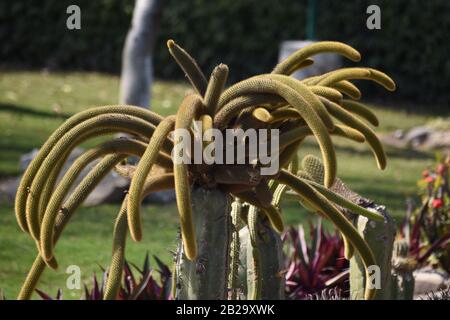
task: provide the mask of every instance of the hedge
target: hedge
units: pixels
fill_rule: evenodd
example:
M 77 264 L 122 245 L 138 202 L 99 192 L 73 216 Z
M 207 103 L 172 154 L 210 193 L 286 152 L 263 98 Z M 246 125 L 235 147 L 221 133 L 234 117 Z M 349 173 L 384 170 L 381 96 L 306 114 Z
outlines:
M 448 36 L 450 29 L 450 0 L 421 1 L 417 0 L 400 0 L 346 1 L 318 0 L 318 15 L 316 31 L 317 38 L 321 40 L 341 40 L 353 45 L 363 53 L 363 64 L 384 70 L 394 77 L 400 89 L 389 97 L 430 105 L 449 103 L 450 61 L 447 57 L 450 47 Z M 268 71 L 276 64 L 280 41 L 305 38 L 306 1 L 292 0 L 166 0 L 163 10 L 161 25 L 156 48 L 155 63 L 157 76 L 170 79 L 181 78 L 182 74 L 168 56 L 164 41 L 173 38 L 193 53 L 207 73 L 219 62 L 227 63 L 230 67 L 232 81 L 237 80 L 252 74 Z M 0 64 L 4 67 L 24 67 L 39 68 L 46 67 L 61 70 L 91 70 L 113 72 L 119 72 L 122 47 L 131 18 L 134 0 L 49 0 L 36 3 L 24 0 L 0 2 Z M 82 30 L 68 31 L 65 26 L 67 16 L 66 9 L 69 4 L 78 4 L 82 12 Z M 366 7 L 371 4 L 379 4 L 382 15 L 382 30 L 368 30 L 366 26 Z M 370 85 L 369 94 L 375 98 L 381 92 Z

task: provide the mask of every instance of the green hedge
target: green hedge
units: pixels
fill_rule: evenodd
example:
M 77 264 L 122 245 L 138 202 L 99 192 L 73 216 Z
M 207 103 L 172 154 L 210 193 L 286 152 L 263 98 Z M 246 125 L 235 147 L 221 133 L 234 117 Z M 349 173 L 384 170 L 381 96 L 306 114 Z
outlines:
M 450 81 L 450 60 L 446 58 L 450 48 L 448 36 L 450 29 L 450 0 L 421 1 L 417 0 L 342 1 L 318 0 L 317 39 L 340 40 L 352 44 L 363 53 L 363 64 L 384 70 L 394 77 L 399 86 L 399 91 L 388 96 L 419 103 L 434 104 L 448 104 L 450 100 L 448 85 Z M 305 38 L 306 1 L 292 0 L 166 0 L 163 10 L 161 27 L 156 48 L 156 72 L 159 77 L 170 78 L 179 78 L 183 75 L 168 56 L 164 41 L 171 37 L 188 49 L 198 60 L 201 66 L 208 72 L 219 62 L 227 63 L 230 67 L 232 80 L 237 80 L 250 75 L 270 70 L 276 64 L 280 41 Z M 33 3 L 23 0 L 0 2 L 0 64 L 9 67 L 49 67 L 59 69 L 78 69 L 116 72 L 120 70 L 121 51 L 133 10 L 134 0 L 50 0 Z M 67 16 L 66 9 L 69 4 L 79 4 L 82 12 L 82 29 L 78 31 L 68 31 L 65 26 Z M 371 31 L 366 28 L 366 7 L 371 4 L 379 4 L 382 12 L 382 30 Z M 369 94 L 376 98 L 381 91 L 370 85 Z

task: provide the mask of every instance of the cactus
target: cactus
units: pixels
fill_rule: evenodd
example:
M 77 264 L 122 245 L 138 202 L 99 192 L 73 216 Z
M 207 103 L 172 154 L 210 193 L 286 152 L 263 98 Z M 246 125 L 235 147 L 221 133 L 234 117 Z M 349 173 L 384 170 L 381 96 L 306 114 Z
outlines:
M 104 298 L 113 299 L 117 297 L 117 290 L 125 254 L 125 242 L 128 230 L 132 240 L 140 241 L 143 236 L 140 210 L 141 202 L 146 193 L 162 189 L 175 189 L 180 225 L 181 240 L 177 258 L 176 274 L 179 281 L 175 291 L 178 298 L 228 298 L 226 287 L 231 286 L 231 297 L 236 297 L 236 261 L 239 244 L 237 240 L 237 221 L 231 226 L 229 196 L 251 205 L 247 218 L 243 217 L 249 228 L 252 258 L 256 275 L 251 283 L 251 298 L 267 297 L 264 285 L 275 279 L 269 288 L 278 296 L 281 280 L 272 276 L 279 263 L 269 266 L 279 257 L 278 234 L 284 229 L 279 202 L 286 189 L 290 189 L 304 204 L 333 221 L 348 240 L 349 247 L 360 255 L 366 272 L 368 266 L 375 263 L 375 258 L 368 244 L 336 205 L 351 209 L 355 213 L 379 220 L 381 216 L 358 206 L 328 189 L 334 185 L 337 171 L 336 155 L 330 135 L 337 135 L 359 142 L 367 141 L 372 149 L 380 169 L 386 166 L 386 157 L 380 142 L 366 122 L 377 123 L 376 118 L 365 106 L 343 99 L 343 95 L 358 99 L 361 93 L 349 80 L 362 79 L 374 81 L 391 91 L 395 89 L 395 83 L 385 74 L 371 68 L 345 68 L 299 81 L 288 76 L 295 70 L 313 63 L 311 56 L 325 52 L 335 52 L 355 61 L 360 61 L 360 55 L 353 47 L 337 42 L 320 42 L 301 49 L 276 66 L 272 73 L 255 76 L 225 88 L 229 68 L 222 64 L 215 68 L 208 80 L 193 58 L 170 39 L 167 43 L 169 51 L 186 75 L 195 91 L 184 98 L 176 114 L 164 117 L 139 107 L 118 105 L 93 108 L 74 115 L 58 128 L 45 143 L 24 174 L 17 191 L 15 206 L 16 218 L 21 229 L 30 234 L 39 251 L 18 298 L 29 300 L 45 267 L 56 268 L 55 245 L 69 219 L 98 182 L 111 170 L 115 170 L 130 179 L 130 186 L 116 221 L 109 281 Z M 189 144 L 198 142 L 196 135 L 198 125 L 192 125 L 194 120 L 201 121 L 201 129 L 279 129 L 281 145 L 271 156 L 279 159 L 280 167 L 268 176 L 260 174 L 267 164 L 259 158 L 241 165 L 213 163 L 190 164 L 174 162 L 169 154 L 180 155 L 179 145 L 183 140 L 180 130 L 188 132 Z M 297 151 L 304 139 L 311 134 L 319 144 L 323 163 L 323 181 L 315 182 L 286 169 L 295 167 Z M 70 152 L 79 144 L 90 139 L 118 132 L 131 134 L 134 138 L 109 141 L 87 151 L 79 157 L 58 183 L 57 178 Z M 102 160 L 70 194 L 71 188 L 83 169 L 98 158 Z M 141 157 L 137 165 L 121 164 L 129 156 Z M 211 267 L 220 269 L 220 281 L 212 280 Z M 200 142 L 203 150 L 215 144 L 212 140 Z M 260 144 L 270 145 L 270 136 L 260 137 Z M 364 297 L 368 299 L 373 297 L 374 291 L 366 287 Z M 217 199 L 215 203 L 206 201 L 205 193 Z M 246 151 L 238 157 L 248 160 L 251 155 Z M 218 221 L 210 220 L 211 216 L 222 217 Z M 230 257 L 231 242 L 234 237 L 233 252 Z M 334 124 L 335 118 L 343 124 Z
M 385 221 L 374 221 L 366 217 L 360 216 L 357 219 L 356 224 L 359 232 L 367 242 L 371 244 L 371 248 L 374 254 L 376 260 L 376 264 L 379 268 L 379 283 L 380 287 L 376 289 L 375 299 L 391 299 L 391 264 L 392 254 L 395 232 L 395 222 L 388 214 L 385 207 L 374 204 L 371 204 L 367 207 L 383 215 Z M 367 275 L 364 271 L 364 267 L 359 257 L 355 256 L 350 261 L 350 297 L 353 299 L 362 299 L 365 287 L 368 283 L 366 280 Z M 373 275 L 378 276 L 375 272 Z
M 416 268 L 416 264 L 414 260 L 408 257 L 409 249 L 409 245 L 406 239 L 396 239 L 394 243 L 394 247 L 392 261 L 392 273 L 391 294 L 390 299 L 401 300 L 412 300 L 414 296 L 414 290 L 415 282 L 413 272 Z
M 285 300 L 285 281 L 283 273 L 284 267 L 284 263 L 282 247 L 282 242 L 280 236 L 270 225 L 267 221 L 261 221 L 260 217 L 256 211 L 256 220 L 251 228 L 255 227 L 255 232 L 254 237 L 251 232 L 247 233 L 249 237 L 246 248 L 247 252 L 246 256 L 247 260 L 246 264 L 247 268 L 247 292 L 249 292 L 248 298 L 256 298 L 264 300 Z M 258 255 L 258 264 L 255 264 L 254 254 Z M 260 280 L 259 291 L 257 293 L 256 283 Z M 258 275 L 260 279 L 255 279 Z M 250 210 L 249 215 L 253 213 Z
M 195 222 L 195 233 L 198 240 L 199 238 L 197 257 L 192 261 L 188 259 L 184 253 L 182 244 L 180 245 L 176 254 L 176 291 L 174 296 L 178 299 L 187 300 L 207 299 L 216 300 L 220 299 L 222 300 L 227 299 L 228 293 L 228 273 L 230 260 L 229 257 L 229 246 L 231 242 L 230 215 L 229 217 L 230 201 L 229 196 L 224 193 L 217 190 L 205 190 L 202 188 L 196 188 L 191 193 L 193 217 Z

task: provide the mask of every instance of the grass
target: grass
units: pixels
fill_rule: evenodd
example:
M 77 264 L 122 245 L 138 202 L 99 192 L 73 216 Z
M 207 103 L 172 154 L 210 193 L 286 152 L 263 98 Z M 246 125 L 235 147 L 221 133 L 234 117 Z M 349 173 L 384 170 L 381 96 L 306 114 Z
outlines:
M 114 76 L 91 73 L 53 74 L 34 72 L 5 72 L 0 75 L 0 177 L 12 176 L 20 173 L 18 162 L 21 155 L 41 145 L 46 139 L 67 117 L 90 106 L 94 106 L 117 103 L 119 79 Z M 405 198 L 415 194 L 417 181 L 423 168 L 432 163 L 433 154 L 388 149 L 388 168 L 384 171 L 377 170 L 375 161 L 367 146 L 351 144 L 336 137 L 339 176 L 352 188 L 366 196 L 386 205 L 398 221 L 403 215 Z M 56 255 L 59 259 L 60 267 L 58 271 L 47 270 L 38 288 L 54 293 L 58 287 L 64 288 L 67 275 L 64 270 L 70 265 L 78 265 L 81 269 L 83 281 L 88 282 L 93 272 L 101 272 L 98 265 L 107 266 L 110 258 L 112 227 L 118 208 L 114 204 L 88 208 L 81 208 L 62 236 L 57 246 Z M 0 285 L 9 299 L 15 297 L 36 253 L 35 245 L 27 235 L 21 233 L 16 223 L 12 205 L 0 204 Z M 144 208 L 144 240 L 137 244 L 130 241 L 127 250 L 127 259 L 140 264 L 147 250 L 169 263 L 171 258 L 168 250 L 174 250 L 177 231 L 177 214 L 175 205 L 159 206 L 150 205 Z M 406 129 L 429 121 L 433 117 L 425 113 L 417 114 L 407 112 L 406 106 L 373 107 L 382 122 L 376 132 L 387 132 L 399 129 Z M 157 82 L 153 89 L 152 109 L 163 115 L 172 114 L 189 88 L 185 84 Z M 285 203 L 284 213 L 287 224 L 299 224 L 309 217 L 296 203 Z M 317 146 L 309 139 L 301 150 L 301 154 L 318 153 Z M 65 298 L 78 298 L 81 291 L 64 289 Z

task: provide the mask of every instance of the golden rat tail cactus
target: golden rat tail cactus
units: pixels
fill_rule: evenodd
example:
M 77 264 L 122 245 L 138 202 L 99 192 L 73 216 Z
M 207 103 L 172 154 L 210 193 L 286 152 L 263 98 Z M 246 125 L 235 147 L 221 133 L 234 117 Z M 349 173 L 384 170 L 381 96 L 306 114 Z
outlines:
M 361 94 L 351 80 L 362 79 L 375 81 L 389 90 L 395 90 L 395 83 L 385 74 L 371 68 L 345 68 L 299 81 L 288 75 L 313 63 L 312 55 L 325 52 L 334 52 L 355 61 L 360 61 L 360 54 L 350 46 L 336 42 L 319 42 L 299 50 L 275 67 L 272 73 L 255 76 L 225 88 L 229 68 L 222 64 L 215 68 L 208 80 L 193 58 L 170 39 L 167 44 L 171 54 L 185 73 L 195 91 L 183 99 L 176 114 L 164 118 L 152 112 L 138 107 L 119 105 L 89 109 L 70 118 L 52 134 L 25 172 L 17 192 L 15 210 L 18 224 L 36 243 L 38 254 L 19 295 L 20 299 L 29 299 L 46 265 L 56 269 L 55 245 L 69 219 L 92 190 L 109 171 L 115 170 L 131 179 L 130 186 L 115 224 L 112 262 L 104 299 L 116 299 L 124 260 L 127 231 L 135 242 L 143 237 L 140 208 L 143 197 L 152 191 L 175 188 L 181 233 L 181 246 L 177 256 L 177 275 L 176 298 L 224 299 L 228 288 L 232 299 L 237 296 L 235 288 L 226 287 L 235 285 L 239 250 L 237 213 L 230 219 L 229 197 L 251 206 L 248 214 L 241 211 L 242 220 L 249 225 L 252 244 L 253 277 L 250 298 L 260 298 L 266 279 L 275 279 L 270 275 L 260 275 L 274 270 L 261 265 L 263 250 L 272 250 L 273 246 L 258 246 L 258 220 L 276 233 L 284 229 L 278 198 L 289 188 L 307 205 L 329 219 L 338 227 L 361 260 L 366 272 L 369 266 L 377 263 L 370 246 L 336 205 L 351 205 L 327 189 L 334 185 L 337 169 L 336 155 L 331 137 L 337 135 L 358 142 L 368 142 L 381 169 L 386 166 L 386 157 L 380 142 L 369 125 L 379 123 L 374 114 L 364 105 L 345 98 L 358 99 Z M 307 136 L 313 136 L 319 145 L 324 166 L 323 181 L 314 182 L 298 175 L 293 169 L 298 148 Z M 57 183 L 57 178 L 71 151 L 83 141 L 113 133 L 126 133 L 134 137 L 108 141 L 84 152 Z M 267 134 L 257 136 L 253 144 L 270 148 L 269 154 L 255 153 L 250 144 L 241 149 L 239 143 L 247 141 L 248 136 L 220 146 L 215 137 L 239 130 L 265 129 Z M 182 146 L 199 144 L 202 152 L 210 152 L 214 157 L 231 151 L 230 162 L 196 162 L 194 153 L 186 153 Z M 100 158 L 98 163 L 71 192 L 77 178 L 85 167 Z M 204 191 L 216 194 L 221 200 L 211 204 L 205 204 Z M 136 166 L 121 164 L 129 155 L 141 158 Z M 378 219 L 383 217 L 358 207 L 354 212 Z M 220 266 L 220 279 L 217 283 L 211 271 L 213 266 Z M 371 300 L 374 290 L 366 286 L 364 297 Z M 204 131 L 206 136 L 198 138 L 198 131 Z M 221 217 L 217 222 L 210 217 Z

